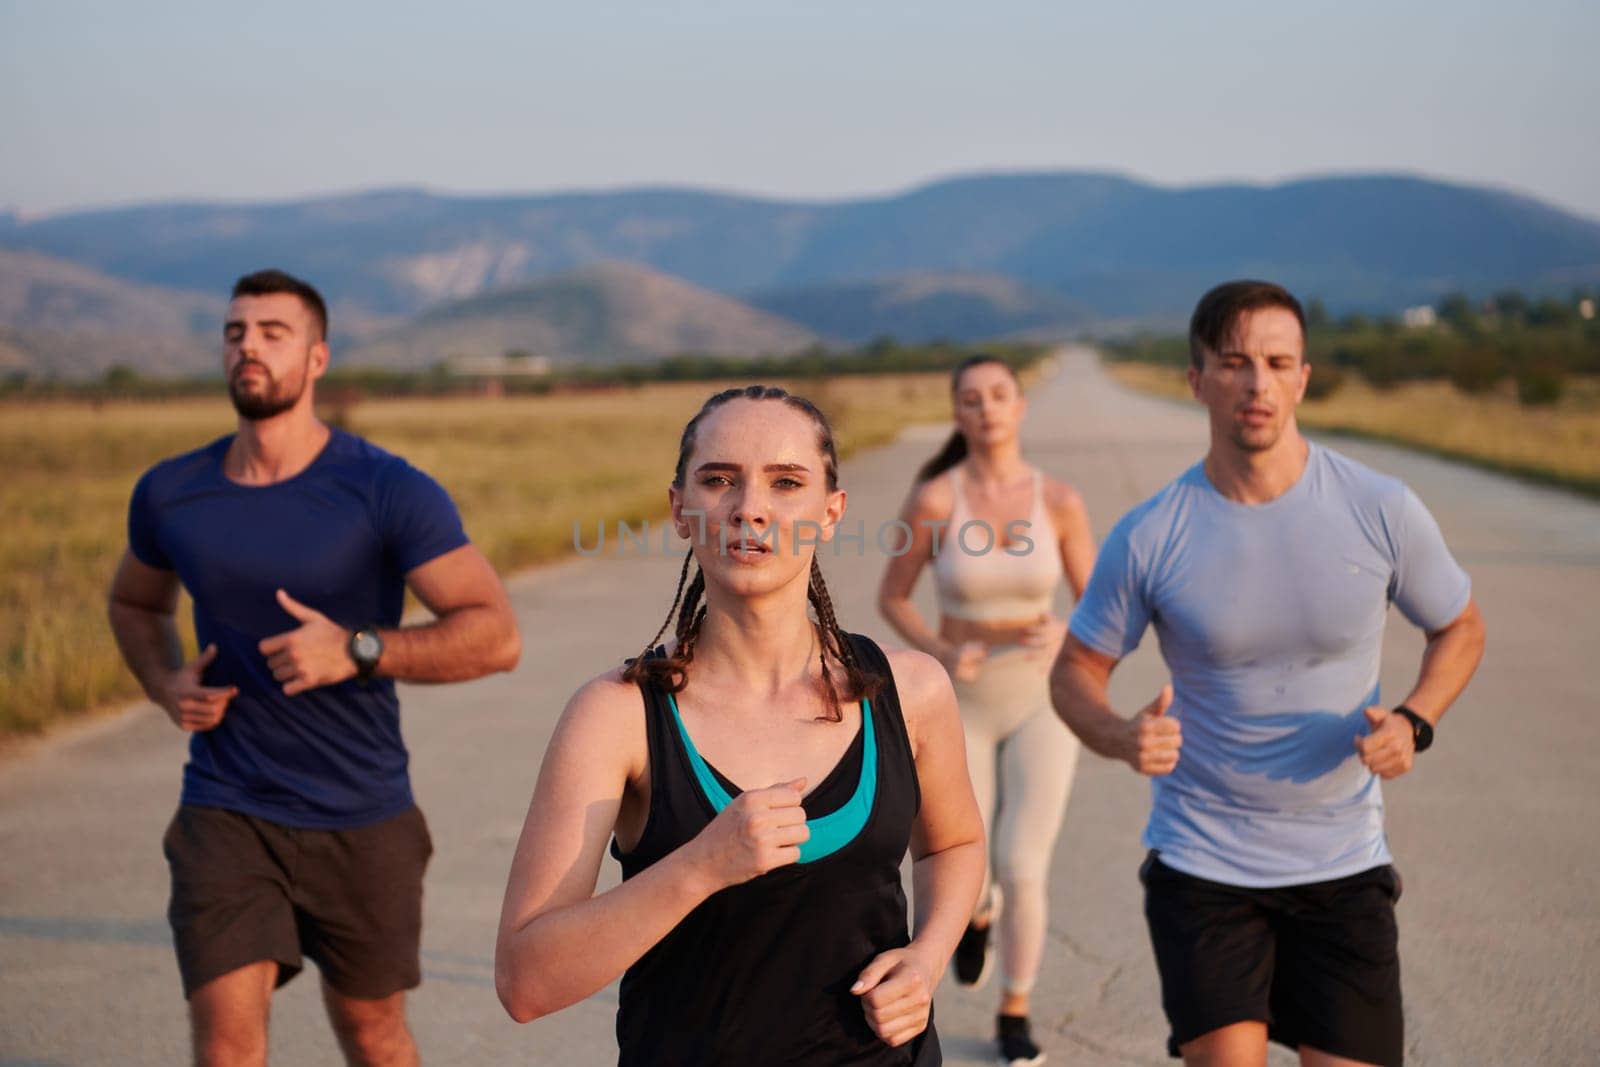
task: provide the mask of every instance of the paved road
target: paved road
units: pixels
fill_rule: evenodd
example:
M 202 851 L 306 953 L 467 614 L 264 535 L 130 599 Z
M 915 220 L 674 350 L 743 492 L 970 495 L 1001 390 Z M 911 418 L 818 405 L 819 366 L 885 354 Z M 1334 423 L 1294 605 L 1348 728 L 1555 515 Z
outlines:
M 1476 684 L 1447 720 L 1416 774 L 1389 787 L 1391 843 L 1406 878 L 1401 914 L 1410 1054 L 1417 1065 L 1600 1063 L 1600 787 L 1600 724 L 1589 674 L 1600 643 L 1600 505 L 1393 449 L 1347 442 L 1336 446 L 1411 483 L 1432 508 L 1473 580 L 1490 627 L 1490 651 Z M 184 745 L 159 712 L 147 706 L 56 737 L 0 764 L 0 1064 L 175 1064 L 186 1059 L 186 1024 L 164 917 L 166 874 L 157 843 L 174 806 Z M 512 585 L 528 649 L 515 674 L 458 687 L 409 689 L 404 695 L 417 790 L 438 846 L 428 881 L 423 987 L 413 998 L 412 1020 L 428 1064 L 598 1064 L 614 1060 L 612 993 L 520 1029 L 502 1015 L 492 990 L 492 944 L 505 871 L 548 732 L 568 692 L 651 636 L 670 600 L 676 560 L 617 556 L 609 552 L 519 578 Z M 1039 985 L 1036 1021 L 1056 1063 L 1162 1063 L 1162 1026 L 1135 878 L 1148 787 L 1125 768 L 1085 756 L 1053 867 L 1052 947 Z M 1122 392 L 1079 350 L 1032 395 L 1027 454 L 1083 490 L 1099 533 L 1201 453 L 1205 426 L 1195 409 Z M 893 514 L 914 467 L 943 435 L 914 430 L 894 446 L 852 459 L 842 472 L 852 511 L 873 527 Z M 272 1053 L 277 1064 L 337 1063 L 311 979 L 289 985 L 274 1002 Z M 949 1063 L 989 1063 L 994 990 L 974 994 L 946 985 L 937 1005 Z M 871 603 L 881 557 L 848 555 L 826 562 L 840 616 L 849 626 L 883 635 Z M 1112 695 L 1130 709 L 1153 693 L 1165 676 L 1152 638 L 1118 671 Z M 1386 645 L 1385 693 L 1399 694 L 1413 677 L 1420 640 L 1397 616 Z

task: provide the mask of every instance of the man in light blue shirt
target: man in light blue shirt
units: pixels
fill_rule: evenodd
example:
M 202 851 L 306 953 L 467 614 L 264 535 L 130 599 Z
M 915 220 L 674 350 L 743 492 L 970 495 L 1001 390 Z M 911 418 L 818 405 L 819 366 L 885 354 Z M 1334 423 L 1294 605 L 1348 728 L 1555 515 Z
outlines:
M 1403 1032 L 1393 904 L 1400 890 L 1384 837 L 1379 779 L 1406 773 L 1431 741 L 1433 725 L 1464 688 L 1482 655 L 1483 628 L 1466 575 L 1452 558 L 1431 515 L 1407 486 L 1301 437 L 1294 416 L 1309 377 L 1302 308 L 1288 291 L 1266 282 L 1232 282 L 1203 297 L 1191 321 L 1191 387 L 1210 413 L 1211 445 L 1206 458 L 1119 521 L 1104 545 L 1051 679 L 1057 711 L 1086 745 L 1152 776 L 1153 809 L 1144 835 L 1146 904 L 1171 1032 L 1168 1051 L 1192 1064 L 1264 1063 L 1268 1038 L 1299 1048 L 1303 1064 L 1401 1063 Z M 1108 675 L 1153 624 L 1174 682 L 1132 719 L 1116 714 L 1107 702 Z M 1418 682 L 1393 711 L 1376 703 L 1383 626 L 1391 602 L 1429 637 Z

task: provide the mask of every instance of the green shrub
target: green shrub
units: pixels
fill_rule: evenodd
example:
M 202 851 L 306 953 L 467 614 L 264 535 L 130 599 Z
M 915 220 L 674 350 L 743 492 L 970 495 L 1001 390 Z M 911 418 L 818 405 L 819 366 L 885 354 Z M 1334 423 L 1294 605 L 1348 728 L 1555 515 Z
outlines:
M 1319 400 L 1331 396 L 1344 384 L 1345 374 L 1334 362 L 1313 364 L 1306 391 L 1306 400 Z
M 1559 368 L 1546 365 L 1525 368 L 1517 377 L 1517 390 L 1520 403 L 1526 406 L 1552 406 L 1560 400 L 1564 389 L 1564 377 Z
M 1480 347 L 1467 347 L 1456 352 L 1451 361 L 1449 378 L 1458 389 L 1469 394 L 1480 394 L 1491 391 L 1504 372 L 1502 360 L 1494 351 Z

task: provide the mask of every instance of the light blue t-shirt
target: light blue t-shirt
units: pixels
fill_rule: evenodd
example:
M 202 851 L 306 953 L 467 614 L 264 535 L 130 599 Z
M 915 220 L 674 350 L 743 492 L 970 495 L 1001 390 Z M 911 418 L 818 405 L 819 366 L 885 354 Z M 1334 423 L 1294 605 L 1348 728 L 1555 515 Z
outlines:
M 1353 739 L 1369 731 L 1362 709 L 1376 703 L 1383 628 L 1391 601 L 1413 624 L 1430 631 L 1444 627 L 1466 610 L 1470 580 L 1449 553 L 1435 520 L 1406 485 L 1313 443 L 1303 475 L 1284 495 L 1261 505 L 1242 505 L 1220 495 L 1197 464 L 1117 523 L 1105 543 L 1069 628 L 1079 642 L 1118 659 L 1136 648 L 1147 626 L 1153 623 L 1176 693 L 1169 713 L 1182 723 L 1183 747 L 1174 773 L 1152 779 L 1153 807 L 1143 840 L 1169 866 L 1194 876 L 1237 886 L 1271 887 L 1334 879 L 1389 862 L 1379 781 L 1360 762 Z

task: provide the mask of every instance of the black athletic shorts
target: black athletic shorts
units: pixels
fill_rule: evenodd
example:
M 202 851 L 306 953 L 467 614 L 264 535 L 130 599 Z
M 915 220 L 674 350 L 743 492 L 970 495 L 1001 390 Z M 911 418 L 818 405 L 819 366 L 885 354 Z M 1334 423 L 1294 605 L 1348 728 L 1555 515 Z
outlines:
M 1193 877 L 1166 866 L 1152 850 L 1139 871 L 1145 887 L 1145 909 L 1162 986 L 1163 1005 L 1171 1030 L 1167 1051 L 1176 1058 L 1181 1045 L 1221 1027 L 1244 1021 L 1267 1022 L 1270 1039 L 1293 1048 L 1302 1044 L 1329 1053 L 1387 1067 L 1402 1064 L 1404 1035 L 1394 904 L 1402 892 L 1399 874 L 1388 864 L 1332 881 L 1268 889 L 1241 888 Z
M 433 848 L 424 818 L 416 807 L 377 824 L 348 830 L 297 829 L 233 811 L 181 804 L 162 843 L 171 872 L 170 920 L 186 1000 L 202 985 L 248 964 L 272 959 L 278 963 L 277 985 L 282 985 L 302 970 L 302 954 L 315 961 L 328 983 L 342 995 L 375 1000 L 420 985 L 421 880 Z

